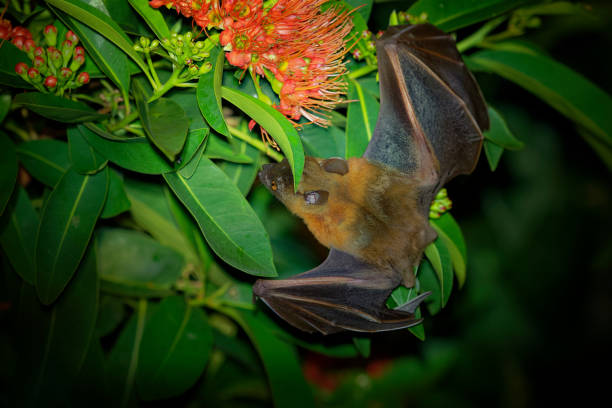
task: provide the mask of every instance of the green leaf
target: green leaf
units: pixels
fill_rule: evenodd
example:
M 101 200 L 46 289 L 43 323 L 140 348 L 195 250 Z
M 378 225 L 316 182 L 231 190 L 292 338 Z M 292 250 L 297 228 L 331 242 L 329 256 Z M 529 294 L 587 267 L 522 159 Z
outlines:
M 29 83 L 23 80 L 15 71 L 16 63 L 23 62 L 31 66 L 32 62 L 25 53 L 8 41 L 3 41 L 1 51 L 2 49 L 2 58 L 0 58 L 0 85 L 8 86 L 16 88 L 22 88 L 31 89 L 32 87 Z
M 418 281 L 420 285 L 420 289 L 423 293 L 428 291 L 432 293 L 424 300 L 430 315 L 435 315 L 442 309 L 442 295 L 440 282 L 432 265 L 427 259 L 423 259 L 419 267 L 418 274 Z
M 3 122 L 10 109 L 12 99 L 12 95 L 8 93 L 0 95 L 0 124 Z
M 235 150 L 230 144 L 223 142 L 220 138 L 213 134 L 209 137 L 204 156 L 210 159 L 220 159 L 234 163 L 245 164 L 253 163 L 253 157 L 242 152 Z
M 138 231 L 115 228 L 102 228 L 96 232 L 99 258 L 98 267 L 103 289 L 112 293 L 129 296 L 162 296 L 171 294 L 171 288 L 178 279 L 185 264 L 183 257 L 176 251 L 160 243 L 143 233 Z
M 111 168 L 109 175 L 109 186 L 105 203 L 100 218 L 111 218 L 130 209 L 131 204 L 126 194 L 122 177 L 119 173 L 112 169 Z
M 0 132 L 0 215 L 2 215 L 14 189 L 14 187 L 17 177 L 18 169 L 17 156 L 15 147 L 8 135 L 1 131 Z
M 159 39 L 168 38 L 171 36 L 170 31 L 160 11 L 151 7 L 149 4 L 148 0 L 128 0 L 130 4 L 140 15 Z
M 450 1 L 430 0 L 419 0 L 410 7 L 407 12 L 412 15 L 419 16 L 424 12 L 427 16 L 427 20 L 441 29 L 448 32 L 495 17 L 529 2 L 529 0 L 454 0 Z
M 348 100 L 357 101 L 349 103 L 347 117 L 345 155 L 346 158 L 355 157 L 361 157 L 365 151 L 372 137 L 378 116 L 379 104 L 375 97 L 371 93 L 364 92 L 359 82 L 351 80 L 349 83 Z
M 488 140 L 485 140 L 483 146 L 487 160 L 489 164 L 491 171 L 495 171 L 498 165 L 502 155 L 504 151 L 504 148 Z
M 17 148 L 19 161 L 32 176 L 37 180 L 50 187 L 54 187 L 63 175 L 71 165 L 68 149 L 68 143 L 52 139 L 42 139 L 21 143 Z
M 490 129 L 484 132 L 485 139 L 488 140 L 505 149 L 514 150 L 522 149 L 524 147 L 524 143 L 516 138 L 509 129 L 504 118 L 499 113 L 499 112 L 490 106 L 488 106 L 488 112 L 490 120 Z
M 152 33 L 145 24 L 142 19 L 130 4 L 124 0 L 103 0 L 103 3 L 106 8 L 105 10 L 105 14 L 109 15 L 126 33 L 141 36 L 151 37 Z M 90 5 L 96 7 L 96 4 L 92 2 Z M 101 10 L 98 6 L 97 8 Z
M 188 160 L 178 171 L 184 178 L 189 179 L 193 175 L 197 168 L 207 146 L 209 138 L 207 136 L 203 141 L 198 148 L 191 159 Z
M 353 337 L 352 339 L 355 347 L 358 351 L 361 356 L 367 359 L 370 355 L 371 349 L 371 343 L 370 338 L 366 337 Z
M 463 235 L 459 226 L 450 213 L 446 213 L 437 219 L 431 220 L 431 225 L 436 231 L 439 237 L 444 243 L 449 252 L 455 273 L 459 284 L 459 288 L 461 288 L 465 282 L 466 277 L 467 250 Z
M 145 325 L 140 351 L 138 369 L 136 376 L 139 396 L 145 400 L 155 400 L 180 395 L 193 385 L 202 373 L 210 355 L 213 341 L 211 328 L 202 309 L 187 305 L 182 296 L 174 296 L 163 299 Z
M 270 134 L 278 144 L 285 155 L 292 170 L 294 178 L 294 188 L 297 190 L 302 173 L 304 164 L 304 154 L 302 144 L 297 132 L 289 120 L 276 110 L 263 102 L 244 93 L 224 86 L 222 89 L 222 97 L 237 107 L 254 120 Z
M 94 174 L 101 170 L 107 163 L 107 160 L 100 156 L 83 137 L 82 135 L 76 127 L 70 127 L 67 131 L 67 135 L 69 146 L 69 154 L 73 169 L 80 174 Z
M 305 149 L 307 155 L 321 158 L 340 157 L 345 158 L 345 149 L 346 139 L 344 131 L 335 126 L 324 128 L 312 125 L 310 126 L 304 126 L 300 129 L 299 134 Z
M 418 295 L 416 288 L 408 288 L 402 285 L 401 285 L 394 289 L 386 303 L 387 307 L 391 309 L 397 309 L 399 308 Z M 419 339 L 424 342 L 425 338 L 425 333 L 423 324 L 422 323 L 407 329 Z M 415 317 L 420 318 L 421 316 L 420 307 L 416 308 Z
M 146 231 L 161 244 L 171 248 L 182 254 L 186 261 L 192 264 L 199 263 L 197 254 L 187 238 L 182 234 L 173 214 L 171 207 L 176 199 L 163 184 L 155 183 L 149 183 L 132 179 L 126 179 L 125 185 L 128 196 L 132 204 L 131 213 L 134 220 L 142 229 Z M 187 214 L 190 219 L 192 218 Z
M 56 300 L 71 279 L 84 253 L 105 200 L 108 181 L 108 169 L 92 176 L 79 174 L 72 170 L 68 170 L 60 180 L 49 196 L 42 213 L 36 241 L 36 262 L 37 266 L 36 283 L 37 292 L 42 303 L 49 304 Z
M 168 98 L 160 98 L 151 103 L 146 102 L 144 90 L 137 80 L 134 84 L 133 92 L 143 127 L 148 137 L 153 143 L 169 160 L 174 161 L 176 157 L 181 151 L 185 143 L 189 126 L 189 121 L 185 112 L 179 104 Z
M 48 119 L 66 123 L 76 123 L 88 121 L 92 121 L 104 119 L 105 115 L 100 114 L 86 104 L 51 94 L 45 94 L 37 92 L 29 92 L 16 95 L 14 99 L 14 103 L 30 110 Z
M 124 97 L 128 94 L 130 86 L 130 75 L 128 67 L 128 60 L 125 53 L 114 44 L 96 31 L 81 23 L 67 14 L 58 10 L 54 10 L 60 18 L 78 37 L 82 45 L 91 59 L 99 70 L 105 74 L 120 90 Z
M 106 371 L 109 384 L 110 396 L 112 401 L 109 405 L 123 408 L 129 405 L 137 405 L 134 390 L 135 382 L 139 361 L 140 348 L 144 331 L 147 314 L 148 302 L 144 299 L 140 299 L 135 313 L 120 333 L 117 341 L 111 351 L 106 362 Z
M 374 0 L 345 0 L 345 4 L 346 3 L 353 8 L 359 7 L 357 12 L 362 16 L 363 20 L 367 22 L 370 16 Z
M 66 289 L 64 295 L 51 307 L 43 307 L 38 301 L 34 288 L 25 283 L 22 290 L 19 311 L 20 336 L 17 345 L 21 350 L 16 383 L 22 396 L 16 400 L 24 402 L 23 406 L 57 406 L 64 405 L 86 356 L 95 325 L 98 299 L 98 283 L 96 271 L 96 255 L 92 245 L 83 259 L 75 276 Z
M 238 188 L 243 195 L 246 196 L 250 190 L 260 168 L 261 154 L 258 150 L 245 142 L 236 140 L 239 155 L 249 157 L 253 163 L 245 164 L 241 164 L 225 162 L 221 163 L 219 166 L 229 178 Z
M 141 57 L 133 48 L 133 44 L 129 38 L 121 28 L 108 16 L 103 12 L 85 3 L 81 0 L 47 0 L 48 3 L 73 17 L 96 31 L 108 39 L 121 49 L 126 54 L 135 61 L 142 71 L 149 72 Z M 94 5 L 96 0 L 86 0 L 91 1 Z
M 305 381 L 295 348 L 274 335 L 274 326 L 264 314 L 260 313 L 256 315 L 250 312 L 240 312 L 233 310 L 226 312 L 236 320 L 249 337 L 260 356 L 267 374 L 275 408 L 289 408 L 312 407 L 316 406 L 310 388 Z
M 210 52 L 209 60 L 213 63 L 213 69 L 207 73 L 199 77 L 197 89 L 197 99 L 198 105 L 202 114 L 210 126 L 217 132 L 227 137 L 231 137 L 223 116 L 221 100 L 221 90 L 223 75 L 223 66 L 225 59 L 224 51 L 219 47 L 214 47 Z
M 125 316 L 125 309 L 122 300 L 116 297 L 107 295 L 103 295 L 100 300 L 98 313 L 94 333 L 95 338 L 103 337 L 111 333 L 119 327 Z
M 260 276 L 277 276 L 272 259 L 272 252 L 268 235 L 259 219 L 240 192 L 223 172 L 207 158 L 203 157 L 200 162 L 198 168 L 192 177 L 188 181 L 177 173 L 168 173 L 163 176 L 174 192 L 196 220 L 210 247 L 226 262 L 236 268 L 253 275 Z
M 439 281 L 442 296 L 441 299 L 441 307 L 445 306 L 452 290 L 453 280 L 453 273 L 451 257 L 449 252 L 442 240 L 437 239 L 427 247 L 424 252 L 431 264 L 435 272 Z
M 39 222 L 38 216 L 31 203 L 27 194 L 23 188 L 17 186 L 11 200 L 10 200 L 5 213 L 0 221 L 0 244 L 7 258 L 20 277 L 29 284 L 33 284 L 35 276 L 35 263 L 34 265 L 36 235 Z
M 144 137 L 138 137 L 126 140 L 110 140 L 95 133 L 90 129 L 91 125 L 87 127 L 80 125 L 77 127 L 89 144 L 103 156 L 112 162 L 126 169 L 145 174 L 161 174 L 175 170 L 185 164 L 182 160 L 174 166 L 160 154 L 156 148 Z M 195 131 L 189 133 L 181 157 L 191 157 L 195 152 L 203 141 L 207 134 L 207 131 Z
M 470 58 L 472 68 L 495 73 L 507 79 L 516 83 L 536 95 L 571 120 L 587 129 L 610 151 L 612 146 L 612 98 L 593 83 L 569 68 L 545 56 L 506 51 L 488 50 L 475 53 Z

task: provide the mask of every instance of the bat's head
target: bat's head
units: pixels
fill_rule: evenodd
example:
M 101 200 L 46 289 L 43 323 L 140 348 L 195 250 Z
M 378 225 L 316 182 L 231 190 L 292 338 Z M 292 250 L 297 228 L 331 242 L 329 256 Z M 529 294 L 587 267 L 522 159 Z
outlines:
M 315 214 L 325 210 L 330 196 L 330 192 L 337 191 L 338 180 L 349 171 L 349 166 L 347 161 L 339 158 L 321 159 L 306 156 L 303 173 L 297 192 L 293 190 L 293 178 L 290 167 L 286 159 L 279 163 L 264 165 L 259 175 L 260 180 L 272 194 L 293 212 L 299 215 Z

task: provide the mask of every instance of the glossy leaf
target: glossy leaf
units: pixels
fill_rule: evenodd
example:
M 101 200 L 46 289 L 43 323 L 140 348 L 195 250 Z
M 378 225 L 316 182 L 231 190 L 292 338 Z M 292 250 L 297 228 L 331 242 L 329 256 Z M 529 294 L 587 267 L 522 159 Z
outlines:
M 54 187 L 63 175 L 71 165 L 67 143 L 62 141 L 51 139 L 42 139 L 21 143 L 17 148 L 19 161 L 34 178 L 39 181 L 50 187 Z
M 204 152 L 204 156 L 210 159 L 220 159 L 234 163 L 249 164 L 253 162 L 253 158 L 245 153 L 234 149 L 229 143 L 223 141 L 218 137 L 213 134 L 209 138 L 206 148 Z
M 491 171 L 495 171 L 500 161 L 502 155 L 504 151 L 504 148 L 486 139 L 483 144 L 483 148 Z
M 370 338 L 366 337 L 353 337 L 353 343 L 356 349 L 357 349 L 359 353 L 362 357 L 367 358 L 370 356 L 371 348 L 371 343 Z
M 408 288 L 400 284 L 392 293 L 386 303 L 387 307 L 391 309 L 396 309 L 401 308 L 405 304 L 418 295 L 417 289 L 413 288 Z M 425 340 L 425 333 L 423 323 L 413 326 L 407 329 L 418 338 L 423 341 Z M 415 313 L 416 318 L 420 318 L 421 316 L 420 306 L 418 307 Z
M 504 119 L 499 112 L 490 106 L 488 106 L 488 112 L 490 120 L 490 129 L 484 132 L 485 139 L 496 144 L 497 145 L 509 150 L 517 150 L 524 147 L 524 143 L 516 138 L 509 129 Z
M 136 375 L 138 369 L 140 349 L 147 316 L 148 302 L 144 299 L 140 299 L 137 305 L 136 312 L 124 327 L 119 336 L 106 361 L 106 371 L 108 380 L 111 402 L 111 406 L 123 408 L 127 406 L 136 404 L 136 398 L 134 394 Z
M 81 174 L 94 174 L 102 169 L 106 165 L 107 160 L 98 154 L 84 138 L 76 127 L 70 127 L 67 131 L 67 135 L 69 146 L 69 156 L 72 164 L 72 168 L 77 172 Z
M 104 0 L 103 3 L 107 12 L 105 14 L 109 15 L 126 33 L 141 36 L 152 37 L 152 33 L 142 19 L 128 1 L 122 0 Z M 90 5 L 96 7 L 96 3 L 91 1 Z M 152 8 L 150 9 L 152 10 L 158 11 Z
M 371 94 L 364 91 L 360 83 L 356 81 L 350 81 L 347 99 L 353 101 L 348 106 L 346 131 L 345 158 L 361 157 L 365 151 L 372 137 L 378 116 L 379 104 L 375 97 Z
M 424 252 L 431 264 L 439 281 L 441 290 L 441 307 L 445 306 L 452 290 L 453 280 L 453 274 L 452 263 L 450 254 L 443 241 L 439 239 L 437 239 L 427 247 Z
M 581 75 L 567 67 L 545 56 L 509 51 L 488 50 L 475 53 L 470 58 L 472 68 L 495 73 L 507 79 L 516 83 L 542 99 L 571 120 L 589 130 L 609 151 L 612 147 L 612 97 Z
M 117 24 L 111 18 L 101 11 L 80 0 L 47 0 L 48 3 L 73 17 L 98 32 L 116 45 L 135 62 L 143 71 L 148 72 L 147 68 L 140 56 L 133 48 L 133 44 L 129 38 Z M 86 0 L 94 2 L 96 0 Z
M 367 22 L 370 16 L 370 15 L 374 1 L 372 0 L 344 0 L 347 4 L 354 8 L 359 7 L 358 10 L 359 13 L 363 19 L 363 20 Z
M 32 62 L 25 53 L 8 41 L 3 41 L 2 48 L 2 58 L 0 58 L 0 85 L 8 86 L 16 88 L 22 88 L 31 89 L 32 86 L 15 73 L 15 65 L 20 62 L 24 62 L 30 66 Z
M 12 95 L 8 93 L 0 95 L 0 124 L 3 122 L 10 109 L 11 104 L 12 100 Z
M 181 253 L 187 262 L 194 264 L 198 263 L 198 257 L 193 247 L 181 231 L 171 208 L 176 199 L 166 186 L 158 183 L 139 181 L 132 179 L 125 179 L 125 185 L 127 194 L 132 205 L 131 210 L 131 215 L 138 226 L 147 232 L 161 244 L 173 249 L 177 252 Z M 184 212 L 184 207 L 178 204 Z M 200 234 L 196 227 L 198 236 Z
M 89 144 L 103 156 L 112 162 L 126 169 L 145 174 L 160 174 L 172 171 L 182 166 L 178 163 L 174 166 L 158 152 L 158 151 L 145 137 L 137 137 L 130 140 L 110 140 L 100 136 L 84 126 L 79 125 L 78 128 Z M 185 147 L 182 152 L 182 156 L 190 157 L 190 154 L 193 155 L 206 136 L 206 132 L 201 131 L 189 132 Z
M 128 60 L 125 53 L 105 37 L 93 29 L 80 22 L 67 14 L 56 10 L 58 15 L 70 28 L 78 37 L 82 46 L 84 47 L 88 55 L 99 69 L 109 79 L 120 89 L 123 95 L 127 95 L 130 87 L 130 75 L 128 67 Z
M 0 215 L 2 214 L 12 194 L 17 177 L 18 170 L 17 157 L 15 146 L 8 136 L 4 132 L 0 131 Z
M 60 180 L 55 188 L 51 193 L 42 212 L 36 242 L 36 262 L 37 266 L 36 287 L 39 298 L 43 304 L 49 304 L 55 301 L 71 279 L 82 257 L 91 236 L 95 224 L 100 214 L 105 200 L 108 181 L 108 169 L 92 176 L 78 174 L 73 170 L 69 169 Z
M 5 254 L 11 265 L 21 278 L 29 284 L 33 284 L 35 276 L 35 247 L 36 237 L 39 221 L 38 215 L 34 209 L 25 190 L 19 186 L 17 186 L 9 203 L 5 213 L 0 221 L 0 244 Z
M 110 218 L 129 210 L 131 205 L 131 204 L 126 194 L 122 177 L 119 173 L 112 169 L 109 171 L 109 187 L 105 203 L 100 218 Z
M 105 115 L 99 113 L 84 103 L 64 98 L 51 94 L 45 94 L 37 92 L 29 92 L 25 93 L 17 94 L 14 99 L 14 103 L 30 110 L 46 118 L 57 121 L 67 123 L 78 123 L 88 121 L 94 121 L 104 119 Z
M 74 278 L 67 287 L 63 296 L 51 308 L 42 306 L 37 299 L 35 289 L 29 285 L 24 284 L 19 305 L 21 333 L 19 347 L 21 351 L 17 376 L 22 398 L 17 398 L 23 402 L 18 406 L 58 406 L 66 403 L 66 395 L 70 392 L 86 356 L 96 320 L 98 297 L 98 283 L 96 271 L 96 257 L 92 246 L 87 252 Z
M 231 315 L 239 324 L 247 334 L 260 356 L 267 374 L 275 408 L 288 408 L 311 407 L 316 406 L 310 389 L 304 379 L 303 373 L 294 348 L 274 335 L 274 326 L 264 314 L 255 315 L 250 312 L 242 312 L 232 311 Z
M 211 328 L 202 309 L 187 305 L 182 296 L 174 296 L 163 299 L 146 323 L 141 344 L 138 369 L 136 376 L 139 396 L 145 400 L 153 400 L 171 397 L 181 394 L 193 385 L 202 373 L 210 355 L 213 341 Z
M 168 173 L 163 176 L 174 192 L 196 220 L 210 247 L 226 262 L 236 268 L 253 275 L 262 276 L 275 276 L 276 272 L 272 260 L 272 253 L 268 235 L 259 219 L 240 192 L 223 172 L 207 158 L 203 157 L 200 162 L 198 168 L 192 177 L 187 180 L 177 173 Z
M 467 251 L 465 241 L 461 229 L 450 213 L 445 213 L 440 218 L 432 220 L 431 223 L 432 227 L 437 231 L 438 236 L 444 243 L 449 252 L 454 270 L 460 287 L 461 288 L 465 282 L 466 276 Z
M 152 8 L 147 0 L 128 0 L 130 4 L 146 22 L 150 28 L 160 40 L 164 38 L 170 38 L 170 31 L 160 11 L 157 9 Z
M 138 231 L 115 228 L 103 228 L 96 232 L 99 258 L 98 263 L 99 274 L 103 284 L 103 289 L 110 292 L 129 296 L 156 296 L 169 295 L 173 284 L 177 281 L 184 266 L 184 259 L 178 252 L 161 244 L 143 233 Z
M 441 285 L 434 269 L 431 264 L 427 259 L 423 259 L 418 270 L 418 280 L 422 292 L 432 292 L 425 300 L 425 304 L 430 315 L 435 315 L 442 309 L 442 298 Z
M 133 91 L 139 114 L 143 127 L 148 137 L 153 143 L 169 160 L 174 161 L 176 157 L 181 151 L 185 143 L 189 126 L 189 121 L 184 111 L 179 104 L 168 98 L 160 98 L 151 103 L 147 103 L 144 92 L 139 82 L 135 82 Z
M 103 337 L 113 332 L 121 323 L 124 319 L 125 315 L 125 308 L 120 298 L 107 295 L 102 295 L 99 303 L 98 314 L 94 331 L 94 336 L 97 338 Z
M 194 154 L 178 171 L 184 178 L 189 179 L 193 175 L 197 168 L 207 146 L 209 138 L 207 136 L 200 145 Z
M 254 120 L 270 134 L 278 144 L 288 161 L 294 176 L 294 187 L 297 190 L 303 169 L 304 161 L 304 154 L 302 144 L 296 130 L 286 117 L 276 110 L 263 102 L 244 93 L 224 86 L 222 89 L 222 97 L 237 107 Z
M 419 0 L 410 7 L 407 12 L 412 15 L 419 16 L 425 12 L 428 21 L 443 30 L 448 32 L 495 17 L 529 2 L 529 0 L 454 0 L 450 1 L 430 0 Z
M 225 59 L 224 51 L 219 47 L 215 47 L 211 50 L 209 59 L 213 65 L 213 69 L 207 73 L 200 76 L 198 81 L 197 94 L 197 99 L 198 105 L 202 114 L 210 126 L 217 132 L 230 138 L 230 134 L 224 119 L 222 111 L 221 96 L 221 88 L 223 76 L 223 66 Z
M 346 137 L 344 131 L 334 125 L 327 128 L 312 125 L 302 127 L 299 132 L 306 154 L 311 156 L 323 158 L 338 157 L 345 158 L 346 148 Z
M 224 162 L 219 166 L 229 178 L 238 188 L 245 197 L 250 190 L 260 168 L 261 153 L 257 149 L 242 141 L 236 141 L 236 145 L 239 147 L 237 153 L 249 157 L 252 161 L 251 163 L 243 164 Z

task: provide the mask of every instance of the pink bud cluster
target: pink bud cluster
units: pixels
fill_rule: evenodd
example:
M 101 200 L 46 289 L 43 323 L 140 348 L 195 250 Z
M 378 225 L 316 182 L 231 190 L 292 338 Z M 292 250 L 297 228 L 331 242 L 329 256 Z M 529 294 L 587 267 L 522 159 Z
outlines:
M 26 53 L 32 63 L 32 67 L 23 62 L 16 64 L 15 71 L 21 78 L 35 86 L 40 91 L 61 93 L 67 89 L 73 89 L 88 83 L 90 79 L 88 72 L 76 73 L 85 64 L 85 51 L 83 47 L 77 45 L 79 40 L 74 32 L 68 31 L 65 36 L 65 40 L 58 46 L 57 29 L 54 25 L 47 25 L 43 30 L 43 35 L 46 48 L 35 44 L 29 31 L 22 27 L 11 28 L 11 23 L 6 20 L 0 20 L 0 38 L 5 39 L 12 39 L 12 43 Z
M 292 120 L 299 120 L 302 116 L 311 122 L 324 126 L 330 122 L 326 113 L 339 103 L 346 92 L 346 85 L 342 77 L 347 72 L 343 58 L 347 51 L 347 37 L 351 30 L 350 13 L 339 6 L 332 5 L 323 11 L 321 6 L 328 0 L 281 0 L 264 2 L 260 0 L 152 0 L 149 4 L 156 8 L 163 6 L 173 7 L 182 15 L 193 18 L 194 22 L 203 29 L 222 29 L 219 39 L 226 52 L 226 58 L 230 64 L 243 69 L 252 69 L 257 75 L 266 76 L 279 96 L 280 102 L 276 108 Z

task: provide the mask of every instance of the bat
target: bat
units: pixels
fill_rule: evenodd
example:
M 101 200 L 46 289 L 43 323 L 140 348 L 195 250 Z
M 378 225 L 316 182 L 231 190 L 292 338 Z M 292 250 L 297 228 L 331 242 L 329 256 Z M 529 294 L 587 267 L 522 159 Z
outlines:
M 293 189 L 293 177 L 288 162 L 263 165 L 259 180 L 292 212 L 303 219 L 308 228 L 319 241 L 330 249 L 327 259 L 318 267 L 287 279 L 255 281 L 253 293 L 284 320 L 301 330 L 329 334 L 342 331 L 373 332 L 401 329 L 420 323 L 414 312 L 429 293 L 421 294 L 394 311 L 386 307 L 386 301 L 392 291 L 401 284 L 412 288 L 415 283 L 414 269 L 419 265 L 424 248 L 437 237 L 428 220 L 429 206 L 440 188 L 455 176 L 472 172 L 478 160 L 483 140 L 482 132 L 490 127 L 485 101 L 475 80 L 464 64 L 452 38 L 429 23 L 391 27 L 377 42 L 377 49 L 380 86 L 380 112 L 372 139 L 362 157 L 346 159 L 306 157 L 303 174 L 296 193 Z

